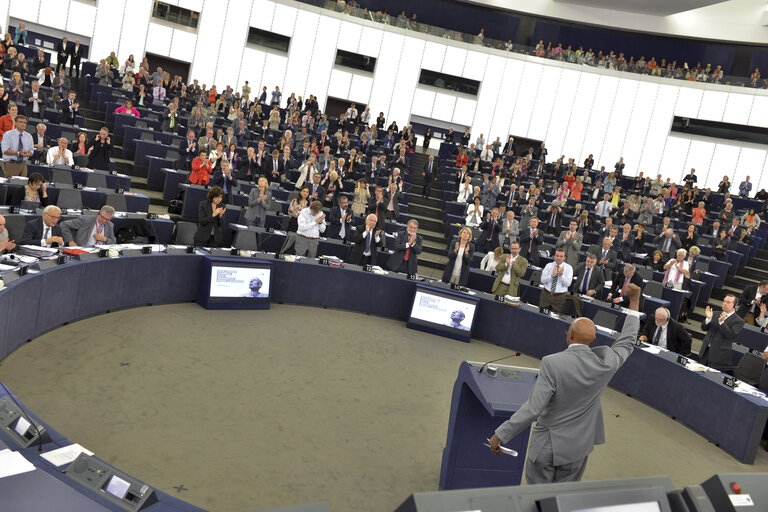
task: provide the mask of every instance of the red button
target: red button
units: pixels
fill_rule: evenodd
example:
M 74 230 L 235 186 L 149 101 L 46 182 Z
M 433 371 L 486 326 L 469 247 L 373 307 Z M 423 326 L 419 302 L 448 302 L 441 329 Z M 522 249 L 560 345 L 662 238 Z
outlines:
M 737 483 L 733 482 L 731 483 L 731 487 L 734 493 L 738 494 L 741 492 L 741 488 L 740 487 Z

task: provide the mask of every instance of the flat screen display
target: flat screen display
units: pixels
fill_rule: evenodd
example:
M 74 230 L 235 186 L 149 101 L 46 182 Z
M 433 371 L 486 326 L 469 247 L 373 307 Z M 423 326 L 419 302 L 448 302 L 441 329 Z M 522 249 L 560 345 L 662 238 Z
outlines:
M 209 295 L 212 300 L 220 299 L 237 299 L 241 301 L 260 300 L 268 300 L 270 295 L 271 268 L 260 266 L 233 266 L 213 265 L 211 270 L 210 289 Z
M 443 293 L 423 288 L 417 288 L 408 322 L 470 337 L 478 302 L 470 299 L 464 300 L 451 294 Z
M 108 482 L 106 486 L 105 491 L 110 494 L 121 500 L 124 499 L 130 487 L 130 483 L 114 475 Z

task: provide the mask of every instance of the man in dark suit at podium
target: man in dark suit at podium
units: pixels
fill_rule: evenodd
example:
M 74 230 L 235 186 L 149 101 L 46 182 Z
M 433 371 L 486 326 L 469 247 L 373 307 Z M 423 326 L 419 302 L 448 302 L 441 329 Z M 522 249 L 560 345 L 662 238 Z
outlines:
M 532 431 L 525 469 L 527 484 L 551 483 L 580 481 L 586 466 L 587 459 L 595 445 L 605 443 L 605 436 L 600 397 L 612 377 L 632 352 L 639 324 L 639 316 L 630 313 L 626 318 L 621 334 L 612 346 L 589 347 L 596 339 L 596 328 L 591 320 L 581 317 L 572 323 L 567 336 L 568 349 L 542 358 L 539 375 L 528 399 L 510 419 L 497 428 L 489 443 L 493 453 L 501 455 L 500 444 L 507 442 L 536 422 Z M 639 311 L 640 287 L 630 284 L 627 291 L 631 302 L 630 309 Z

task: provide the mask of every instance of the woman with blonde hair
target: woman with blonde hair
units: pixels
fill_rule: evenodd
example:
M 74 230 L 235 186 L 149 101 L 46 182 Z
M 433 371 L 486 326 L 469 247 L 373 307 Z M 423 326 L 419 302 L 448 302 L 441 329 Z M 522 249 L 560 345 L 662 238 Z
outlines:
M 357 180 L 352 205 L 352 210 L 353 214 L 362 216 L 365 215 L 366 207 L 370 198 L 370 193 L 369 188 L 365 179 L 363 178 Z
M 466 286 L 468 279 L 469 271 L 474 253 L 474 244 L 471 243 L 472 237 L 472 230 L 467 227 L 462 227 L 459 232 L 457 240 L 448 244 L 447 251 L 448 260 L 442 278 L 442 282 L 462 286 Z
M 480 269 L 486 271 L 494 271 L 496 267 L 501 260 L 504 253 L 503 247 L 497 247 L 492 251 L 488 252 L 481 262 Z
M 333 207 L 337 205 L 338 201 L 338 197 L 343 188 L 343 183 L 339 178 L 338 172 L 334 170 L 328 173 L 328 175 L 321 181 L 321 185 L 325 188 L 325 195 L 323 199 L 325 207 Z

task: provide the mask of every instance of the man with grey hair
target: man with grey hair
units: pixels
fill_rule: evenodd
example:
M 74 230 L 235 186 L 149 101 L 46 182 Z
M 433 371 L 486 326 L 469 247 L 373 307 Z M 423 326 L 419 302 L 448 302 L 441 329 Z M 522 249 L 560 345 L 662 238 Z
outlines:
M 683 326 L 670 318 L 670 312 L 665 308 L 661 307 L 656 309 L 654 317 L 654 323 L 648 320 L 643 328 L 640 332 L 639 340 L 664 348 L 682 355 L 687 356 L 691 351 L 691 336 Z
M 608 296 L 608 300 L 615 304 L 625 307 L 629 307 L 629 298 L 626 292 L 629 285 L 634 284 L 642 289 L 644 285 L 644 282 L 642 278 L 636 271 L 635 265 L 630 264 L 624 265 L 623 276 L 622 276 L 614 280 L 612 288 Z
M 0 255 L 11 251 L 16 248 L 15 240 L 10 239 L 9 233 L 5 226 L 6 226 L 6 221 L 4 217 L 0 214 Z
M 114 226 L 111 220 L 115 212 L 113 206 L 105 205 L 100 210 L 97 216 L 89 215 L 84 215 L 61 223 L 61 230 L 64 242 L 69 246 L 90 247 L 106 244 L 115 244 L 116 242 L 114 231 Z
M 63 246 L 64 242 L 61 229 L 58 224 L 61 216 L 61 210 L 58 206 L 52 205 L 47 205 L 44 210 L 41 218 L 26 223 L 22 237 L 21 245 L 30 245 L 50 247 L 56 247 Z
M 324 233 L 326 228 L 325 215 L 322 210 L 322 203 L 319 201 L 312 201 L 309 207 L 302 209 L 297 220 L 298 225 L 297 232 L 297 237 L 295 243 L 295 251 L 296 255 L 312 258 L 316 256 L 317 249 L 319 242 L 320 233 Z
M 47 152 L 46 161 L 48 165 L 55 166 L 73 166 L 74 162 L 72 153 L 68 148 L 68 140 L 64 137 L 60 137 L 58 140 L 58 145 L 49 149 Z
M 393 271 L 413 275 L 417 273 L 418 263 L 418 255 L 421 253 L 423 240 L 418 233 L 419 222 L 414 219 L 410 219 L 407 223 L 406 229 L 398 232 L 395 238 L 395 248 L 393 253 L 390 257 L 388 263 L 389 268 Z

